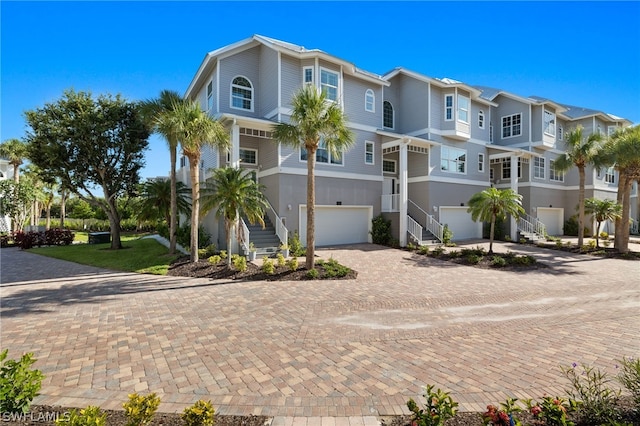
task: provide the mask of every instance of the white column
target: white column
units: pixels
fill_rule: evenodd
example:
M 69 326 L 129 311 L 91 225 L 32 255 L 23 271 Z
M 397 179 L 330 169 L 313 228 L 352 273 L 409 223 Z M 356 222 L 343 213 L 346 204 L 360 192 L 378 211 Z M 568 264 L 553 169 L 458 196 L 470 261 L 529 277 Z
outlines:
M 510 187 L 514 192 L 518 193 L 518 157 L 512 155 L 510 156 L 511 170 Z M 517 224 L 515 216 L 510 216 L 510 227 L 511 231 L 510 234 L 512 241 L 517 242 Z
M 235 119 L 231 127 L 231 139 L 232 145 L 230 155 L 231 167 L 238 168 L 240 167 L 239 151 L 240 139 L 239 126 Z
M 407 148 L 409 141 L 404 141 L 400 144 L 399 159 L 399 233 L 400 231 L 399 238 L 400 246 L 403 247 L 407 245 L 407 227 L 408 189 L 408 172 L 407 168 L 408 156 L 408 148 Z

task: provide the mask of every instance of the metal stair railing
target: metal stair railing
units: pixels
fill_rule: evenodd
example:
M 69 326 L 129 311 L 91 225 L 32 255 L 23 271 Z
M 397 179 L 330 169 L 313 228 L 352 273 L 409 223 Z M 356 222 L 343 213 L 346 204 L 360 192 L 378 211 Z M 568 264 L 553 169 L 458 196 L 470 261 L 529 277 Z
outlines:
M 245 253 L 249 253 L 250 241 L 250 232 L 243 218 L 239 219 L 240 226 L 238 227 L 238 231 L 240 243 Z
M 412 216 L 407 215 L 407 221 L 408 219 L 407 228 L 407 232 L 420 243 L 422 242 L 422 233 L 423 227 L 411 217 Z
M 525 234 L 534 235 L 538 236 L 540 238 L 546 238 L 546 226 L 540 221 L 538 219 L 525 214 L 519 217 L 518 216 L 517 224 L 518 230 Z
M 284 224 L 283 220 L 277 214 L 268 200 L 267 199 L 267 204 L 269 208 L 266 212 L 273 224 L 277 235 L 282 245 L 288 244 L 288 230 Z
M 418 205 L 409 199 L 408 202 L 408 214 L 420 220 L 424 219 L 424 228 L 432 234 L 441 242 L 443 242 L 443 234 L 444 226 L 441 224 L 431 215 L 418 206 Z

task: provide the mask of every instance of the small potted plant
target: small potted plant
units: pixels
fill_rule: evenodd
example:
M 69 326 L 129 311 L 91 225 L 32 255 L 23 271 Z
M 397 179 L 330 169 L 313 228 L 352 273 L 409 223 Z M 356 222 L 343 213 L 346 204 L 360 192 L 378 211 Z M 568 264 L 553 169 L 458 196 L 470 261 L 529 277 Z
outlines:
M 283 256 L 286 258 L 290 257 L 289 256 L 289 247 L 287 243 L 282 243 L 279 248 L 280 248 L 281 251 Z
M 250 241 L 249 246 L 249 261 L 255 261 L 256 259 L 257 250 L 254 243 Z

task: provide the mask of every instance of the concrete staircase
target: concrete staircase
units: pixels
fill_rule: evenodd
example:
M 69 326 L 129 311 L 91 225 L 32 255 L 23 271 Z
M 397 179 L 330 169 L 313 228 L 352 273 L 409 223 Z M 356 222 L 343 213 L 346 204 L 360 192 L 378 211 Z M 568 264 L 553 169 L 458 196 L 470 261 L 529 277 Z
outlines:
M 261 225 L 258 223 L 251 225 L 245 217 L 244 220 L 250 233 L 249 236 L 249 240 L 257 248 L 256 253 L 257 257 L 268 256 L 274 255 L 279 250 L 280 241 L 277 235 L 274 227 L 271 221 L 266 214 L 264 218 L 265 224 L 264 230 Z

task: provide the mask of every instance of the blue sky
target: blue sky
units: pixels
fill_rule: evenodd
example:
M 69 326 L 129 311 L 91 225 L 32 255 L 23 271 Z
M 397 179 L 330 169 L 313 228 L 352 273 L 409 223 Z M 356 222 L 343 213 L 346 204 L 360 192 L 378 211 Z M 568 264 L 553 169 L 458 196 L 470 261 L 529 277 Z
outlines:
M 492 86 L 524 96 L 535 95 L 551 98 L 558 102 L 600 110 L 640 123 L 640 2 L 418 2 L 246 2 L 124 2 L 26 2 L 2 1 L 0 5 L 1 21 L 1 117 L 0 140 L 24 137 L 26 130 L 22 112 L 59 99 L 65 89 L 88 90 L 95 94 L 119 93 L 131 100 L 154 98 L 162 89 L 173 89 L 183 94 L 207 52 L 257 34 L 263 35 L 321 50 L 351 62 L 360 68 L 382 75 L 398 65 L 435 78 L 451 77 L 469 84 Z M 153 136 L 143 177 L 167 175 L 169 167 L 165 143 Z

